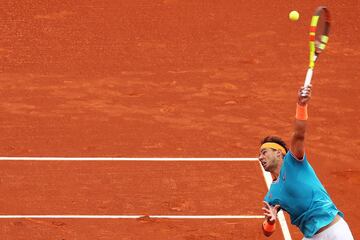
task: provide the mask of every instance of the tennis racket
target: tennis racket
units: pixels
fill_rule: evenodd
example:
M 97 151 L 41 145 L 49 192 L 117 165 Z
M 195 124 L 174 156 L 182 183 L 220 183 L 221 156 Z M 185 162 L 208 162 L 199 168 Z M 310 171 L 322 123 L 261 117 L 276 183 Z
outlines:
M 318 59 L 320 53 L 323 52 L 328 42 L 329 37 L 330 25 L 330 15 L 329 11 L 326 7 L 322 6 L 316 9 L 314 14 L 311 19 L 309 38 L 310 55 L 309 58 L 309 66 L 304 83 L 304 87 L 310 85 L 316 60 Z

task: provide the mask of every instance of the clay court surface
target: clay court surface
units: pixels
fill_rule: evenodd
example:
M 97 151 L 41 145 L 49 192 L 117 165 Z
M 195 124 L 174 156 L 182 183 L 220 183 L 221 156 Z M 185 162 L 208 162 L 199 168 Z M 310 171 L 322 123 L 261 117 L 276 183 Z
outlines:
M 6 1 L 1 2 L 0 27 L 0 157 L 123 157 L 135 159 L 124 161 L 74 161 L 0 160 L 0 239 L 67 239 L 134 239 L 151 240 L 264 239 L 260 227 L 263 219 L 154 219 L 149 217 L 124 219 L 66 218 L 15 218 L 24 215 L 104 215 L 253 216 L 261 216 L 262 199 L 268 189 L 257 161 L 134 161 L 139 158 L 257 158 L 259 142 L 266 135 L 274 134 L 290 139 L 294 117 L 297 91 L 303 82 L 308 64 L 308 31 L 311 15 L 316 6 L 326 4 L 331 11 L 333 24 L 328 47 L 316 65 L 313 82 L 313 96 L 309 108 L 310 115 L 306 140 L 308 158 L 338 208 L 343 211 L 356 239 L 360 237 L 358 225 L 360 203 L 359 124 L 360 58 L 359 3 L 353 0 L 342 3 L 338 1 L 250 1 L 237 0 L 212 1 L 163 0 L 153 1 Z M 302 14 L 298 22 L 290 22 L 287 15 L 294 8 Z M 300 231 L 289 225 L 292 239 L 301 239 Z M 284 239 L 280 228 L 271 239 Z

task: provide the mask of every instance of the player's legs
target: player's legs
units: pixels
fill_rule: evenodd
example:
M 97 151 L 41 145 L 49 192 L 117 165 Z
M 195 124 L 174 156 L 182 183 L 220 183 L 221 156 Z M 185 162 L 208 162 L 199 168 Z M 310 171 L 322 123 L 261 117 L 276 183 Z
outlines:
M 303 238 L 303 240 L 354 240 L 352 234 L 348 225 L 342 217 L 338 222 L 324 231 L 320 233 L 315 235 L 311 238 Z

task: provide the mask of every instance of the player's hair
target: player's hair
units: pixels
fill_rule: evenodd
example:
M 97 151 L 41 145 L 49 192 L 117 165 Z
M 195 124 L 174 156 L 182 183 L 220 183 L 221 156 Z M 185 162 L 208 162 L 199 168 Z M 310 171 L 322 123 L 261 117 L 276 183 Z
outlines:
M 280 137 L 271 135 L 266 137 L 261 141 L 261 142 L 260 146 L 265 143 L 269 142 L 273 142 L 278 144 L 285 148 L 286 152 L 288 152 L 288 148 L 284 140 L 283 141 Z

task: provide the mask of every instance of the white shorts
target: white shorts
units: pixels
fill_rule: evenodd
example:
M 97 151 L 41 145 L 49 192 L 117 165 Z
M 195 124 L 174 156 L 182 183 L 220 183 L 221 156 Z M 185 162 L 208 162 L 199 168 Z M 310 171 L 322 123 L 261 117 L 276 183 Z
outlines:
M 354 240 L 352 234 L 348 225 L 342 217 L 339 221 L 322 232 L 319 233 L 315 235 L 311 238 L 303 238 L 303 240 Z

